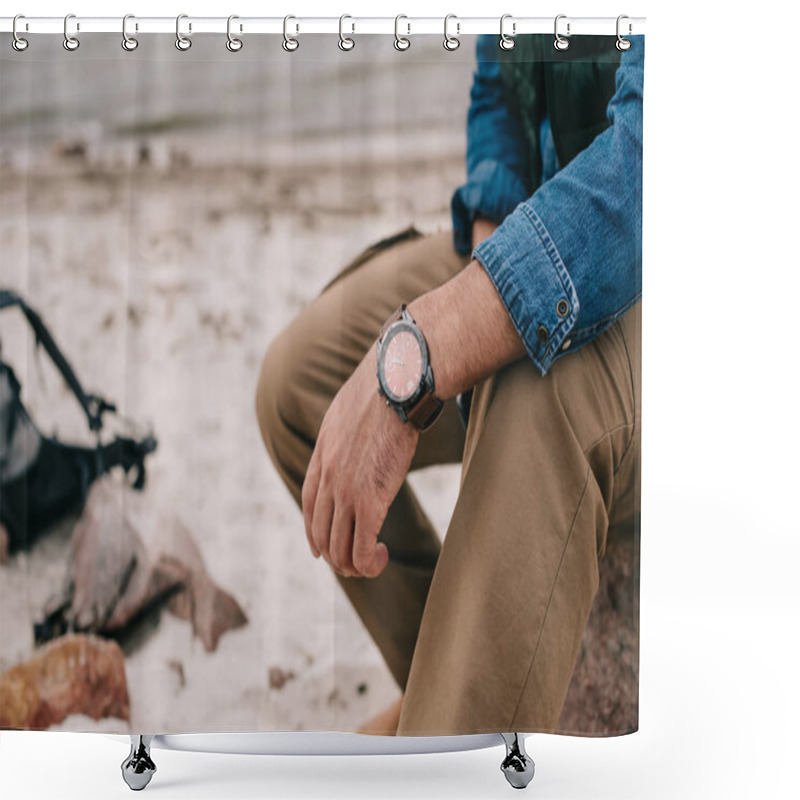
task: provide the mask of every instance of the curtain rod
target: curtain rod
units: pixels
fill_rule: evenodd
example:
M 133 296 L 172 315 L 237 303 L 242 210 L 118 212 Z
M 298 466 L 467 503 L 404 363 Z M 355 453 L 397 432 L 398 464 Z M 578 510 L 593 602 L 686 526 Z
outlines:
M 395 34 L 395 24 L 400 35 L 431 34 L 444 35 L 445 17 L 411 17 L 403 15 L 396 21 L 395 17 L 358 17 L 346 15 L 341 24 L 341 32 L 345 34 Z M 573 17 L 559 14 L 558 29 L 561 35 L 617 35 L 617 17 Z M 461 17 L 449 15 L 447 31 L 450 36 L 490 33 L 500 34 L 500 17 Z M 87 33 L 122 33 L 122 17 L 85 17 L 70 15 L 67 27 L 71 36 Z M 504 14 L 503 29 L 506 36 L 535 33 L 554 33 L 556 17 L 517 17 Z M 233 19 L 231 30 L 238 35 L 257 34 L 284 34 L 284 17 L 243 17 Z M 287 29 L 290 35 L 309 33 L 340 33 L 339 17 L 316 17 L 292 16 Z M 126 25 L 127 35 L 154 33 L 176 33 L 176 17 L 141 17 L 129 16 Z M 228 17 L 197 17 L 181 14 L 180 29 L 183 35 L 204 33 L 226 34 L 228 30 Z M 17 21 L 17 34 L 65 34 L 65 17 L 21 17 Z M 646 19 L 642 17 L 624 17 L 620 30 L 621 35 L 626 36 L 644 33 Z M 13 17 L 0 17 L 0 32 L 11 33 L 13 29 Z

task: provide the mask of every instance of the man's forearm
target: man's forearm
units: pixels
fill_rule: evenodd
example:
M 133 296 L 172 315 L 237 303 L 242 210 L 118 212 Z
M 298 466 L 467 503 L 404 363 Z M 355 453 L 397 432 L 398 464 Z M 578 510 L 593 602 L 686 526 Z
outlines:
M 452 397 L 469 388 L 501 367 L 525 355 L 525 348 L 503 303 L 491 280 L 479 262 L 474 260 L 457 275 L 441 286 L 415 299 L 409 306 L 409 311 L 423 332 L 428 343 L 436 387 L 435 395 L 443 399 Z
M 303 484 L 302 505 L 307 538 L 314 557 L 324 557 L 339 575 L 375 578 L 382 573 L 389 561 L 387 545 L 377 540 L 390 507 L 408 472 L 421 433 L 413 426 L 404 424 L 386 405 L 375 390 L 375 343 L 334 397 L 322 421 Z M 409 307 L 427 339 L 436 381 L 435 394 L 443 399 L 455 396 L 508 362 L 523 356 L 525 349 L 494 285 L 480 263 L 474 260 L 450 281 L 414 300 Z M 486 219 L 473 230 L 473 241 L 492 234 L 495 224 Z

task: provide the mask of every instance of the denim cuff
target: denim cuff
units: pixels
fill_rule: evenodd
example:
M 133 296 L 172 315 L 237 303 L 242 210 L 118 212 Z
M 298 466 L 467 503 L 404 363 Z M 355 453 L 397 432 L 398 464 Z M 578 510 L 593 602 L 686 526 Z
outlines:
M 546 374 L 555 359 L 569 347 L 568 335 L 574 326 L 580 309 L 578 297 L 571 278 L 555 244 L 541 219 L 529 203 L 523 203 L 487 238 L 478 244 L 471 256 L 478 260 L 487 272 L 505 305 L 530 357 L 542 375 Z
M 516 207 L 519 203 L 528 198 L 529 194 L 521 177 L 499 161 L 484 159 L 470 172 L 468 180 L 454 192 L 451 202 L 451 209 L 453 225 L 453 242 L 455 250 L 462 255 L 469 254 L 472 248 L 472 225 L 478 213 L 498 223 L 502 222 Z

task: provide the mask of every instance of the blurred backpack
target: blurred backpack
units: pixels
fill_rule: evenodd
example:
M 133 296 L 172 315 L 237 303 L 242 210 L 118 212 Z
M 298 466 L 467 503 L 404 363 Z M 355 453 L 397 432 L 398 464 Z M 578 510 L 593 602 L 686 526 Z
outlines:
M 121 466 L 127 473 L 135 469 L 133 488 L 142 489 L 145 481 L 145 456 L 156 449 L 156 441 L 151 435 L 136 439 L 118 436 L 108 444 L 99 444 L 104 412 L 116 412 L 115 406 L 97 395 L 87 395 L 37 313 L 12 291 L 0 289 L 0 311 L 16 306 L 20 308 L 34 331 L 37 345 L 45 349 L 85 412 L 90 430 L 97 434 L 97 447 L 72 446 L 42 434 L 21 402 L 21 386 L 12 368 L 4 361 L 0 349 L 0 520 L 7 530 L 9 552 L 28 548 L 41 532 L 68 513 L 81 511 L 92 482 L 115 466 Z

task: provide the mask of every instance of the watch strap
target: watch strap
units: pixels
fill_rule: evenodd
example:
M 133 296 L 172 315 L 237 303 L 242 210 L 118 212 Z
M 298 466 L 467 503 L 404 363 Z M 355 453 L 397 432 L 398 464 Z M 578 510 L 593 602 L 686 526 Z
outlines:
M 414 406 L 406 411 L 407 418 L 414 426 L 423 431 L 430 427 L 438 418 L 444 406 L 444 402 L 427 391 Z

